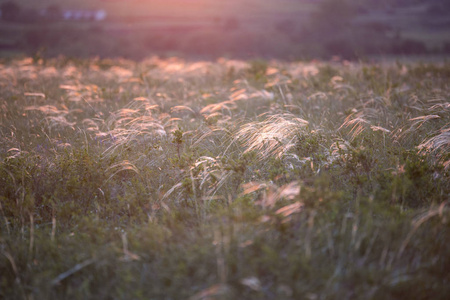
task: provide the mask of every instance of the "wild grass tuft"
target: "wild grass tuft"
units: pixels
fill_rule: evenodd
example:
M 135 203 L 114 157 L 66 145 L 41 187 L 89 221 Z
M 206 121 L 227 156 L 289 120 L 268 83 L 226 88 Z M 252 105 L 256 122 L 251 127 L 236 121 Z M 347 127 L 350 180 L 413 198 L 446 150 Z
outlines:
M 236 139 L 242 141 L 246 153 L 253 151 L 257 152 L 261 159 L 266 159 L 272 156 L 280 158 L 292 148 L 295 146 L 295 142 L 297 137 L 301 132 L 308 125 L 308 121 L 304 120 L 291 114 L 283 114 L 270 116 L 263 121 L 259 122 L 257 121 L 244 124 L 236 134 Z

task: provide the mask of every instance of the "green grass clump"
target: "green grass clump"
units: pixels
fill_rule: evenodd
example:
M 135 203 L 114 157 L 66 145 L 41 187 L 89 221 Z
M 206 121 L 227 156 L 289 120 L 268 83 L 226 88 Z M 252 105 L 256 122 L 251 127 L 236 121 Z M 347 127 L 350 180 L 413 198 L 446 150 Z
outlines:
M 216 62 L 188 62 L 175 58 L 164 60 L 153 58 L 138 62 L 123 60 L 75 60 L 60 58 L 45 61 L 29 59 L 12 60 L 0 66 L 0 297 L 8 299 L 120 299 L 211 299 L 348 299 L 447 299 L 450 294 L 449 201 L 449 65 L 402 64 L 245 62 L 222 59 Z

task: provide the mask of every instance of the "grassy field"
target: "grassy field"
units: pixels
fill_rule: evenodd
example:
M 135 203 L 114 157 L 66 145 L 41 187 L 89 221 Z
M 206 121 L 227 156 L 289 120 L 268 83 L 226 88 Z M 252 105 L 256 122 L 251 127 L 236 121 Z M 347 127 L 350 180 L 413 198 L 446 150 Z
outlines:
M 450 64 L 400 63 L 298 62 L 218 60 L 214 62 L 151 58 L 138 62 L 123 60 L 39 59 L 3 60 L 0 73 L 0 299 L 448 299 L 450 295 L 449 151 L 450 143 Z

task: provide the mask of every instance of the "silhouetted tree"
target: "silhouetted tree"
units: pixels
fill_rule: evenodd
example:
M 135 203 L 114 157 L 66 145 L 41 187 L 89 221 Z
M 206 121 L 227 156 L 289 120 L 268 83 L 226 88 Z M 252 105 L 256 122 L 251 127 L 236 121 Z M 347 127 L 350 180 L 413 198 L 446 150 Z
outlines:
M 428 52 L 428 50 L 426 46 L 423 42 L 415 40 L 409 39 L 405 39 L 399 41 L 392 46 L 392 52 L 395 54 L 411 55 L 412 54 L 423 54 Z
M 337 32 L 341 31 L 350 25 L 351 21 L 356 14 L 356 7 L 348 1 L 344 0 L 324 0 L 318 4 L 317 10 L 312 14 L 310 26 L 312 26 L 313 30 L 322 34 L 333 35 Z
M 20 14 L 20 21 L 26 23 L 34 23 L 39 21 L 41 16 L 37 10 L 33 8 L 28 8 L 30 9 L 23 9 Z
M 2 19 L 6 21 L 17 21 L 19 18 L 21 11 L 21 9 L 19 5 L 12 1 L 8 1 L 0 5 Z
M 47 17 L 49 20 L 56 21 L 62 19 L 62 11 L 60 6 L 56 4 L 51 4 L 53 5 L 49 5 L 46 10 Z

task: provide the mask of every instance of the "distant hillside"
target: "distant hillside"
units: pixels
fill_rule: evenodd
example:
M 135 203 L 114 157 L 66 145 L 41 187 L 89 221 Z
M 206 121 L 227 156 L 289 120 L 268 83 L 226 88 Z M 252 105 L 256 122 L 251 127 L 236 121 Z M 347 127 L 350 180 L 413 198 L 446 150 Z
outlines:
M 123 56 L 133 58 L 140 58 L 155 54 L 160 55 L 184 55 L 205 58 L 224 56 L 245 58 L 254 57 L 269 57 L 295 59 L 328 58 L 335 55 L 348 59 L 385 55 L 441 55 L 450 52 L 450 2 L 434 0 L 382 0 L 378 1 L 372 0 L 231 0 L 227 1 L 209 0 L 137 0 L 131 1 L 109 0 L 64 0 L 60 1 L 50 0 L 37 1 L 19 0 L 12 2 L 20 7 L 21 12 L 13 18 L 0 20 L 0 56 L 14 55 L 18 53 L 54 56 L 61 54 L 72 56 Z M 65 19 L 61 15 L 68 9 L 96 11 L 100 9 L 106 11 L 106 20 L 95 22 L 95 18 Z M 42 14 L 43 9 L 53 13 Z M 9 3 L 3 0 L 0 4 Z
M 199 16 L 203 17 L 208 16 L 233 15 L 243 16 L 245 15 L 291 13 L 301 12 L 315 6 L 314 1 L 303 0 L 299 1 L 291 0 L 267 0 L 263 1 L 255 0 L 230 0 L 226 1 L 208 0 L 154 0 L 150 1 L 138 0 L 125 1 L 117 0 L 63 0 L 59 1 L 51 0 L 34 1 L 30 0 L 17 0 L 16 3 L 24 7 L 32 7 L 38 9 L 42 9 L 54 4 L 56 4 L 63 8 L 80 9 L 105 9 L 112 17 L 124 17 L 148 15 L 182 16 Z

